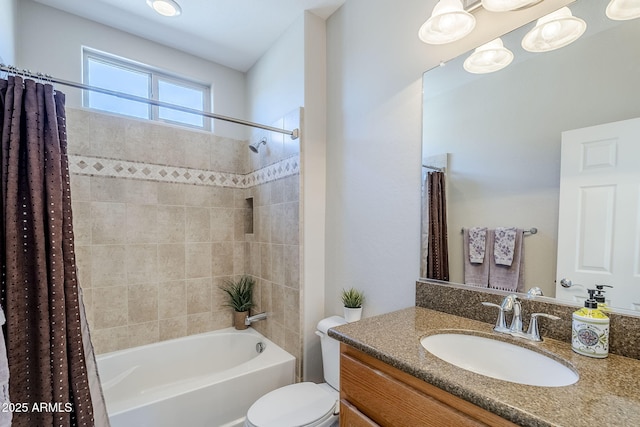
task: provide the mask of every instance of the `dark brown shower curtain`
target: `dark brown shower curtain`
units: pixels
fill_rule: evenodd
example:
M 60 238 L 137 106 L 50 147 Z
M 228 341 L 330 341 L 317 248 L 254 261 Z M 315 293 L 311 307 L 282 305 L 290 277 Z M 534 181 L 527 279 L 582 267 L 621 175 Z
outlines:
M 11 76 L 0 81 L 1 169 L 2 178 L 1 189 L 2 224 L 0 239 L 2 263 L 1 302 L 7 318 L 5 333 L 10 373 L 9 397 L 20 411 L 14 411 L 13 426 L 35 427 L 60 426 L 93 426 L 93 411 L 83 348 L 73 238 L 65 121 L 64 94 L 54 91 L 53 86 Z
M 447 234 L 446 202 L 445 183 L 445 174 L 442 172 L 429 172 L 426 178 L 428 211 L 428 243 L 426 265 L 426 278 L 449 281 L 448 247 Z

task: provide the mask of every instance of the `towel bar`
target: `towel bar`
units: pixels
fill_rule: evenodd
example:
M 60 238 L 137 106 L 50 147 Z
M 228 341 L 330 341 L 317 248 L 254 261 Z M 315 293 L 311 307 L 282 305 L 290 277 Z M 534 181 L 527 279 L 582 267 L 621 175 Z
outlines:
M 530 234 L 532 235 L 537 234 L 538 230 L 537 228 L 533 227 L 528 230 L 523 230 L 523 233 L 526 234 Z M 462 228 L 461 231 L 462 234 L 464 232 L 464 228 Z

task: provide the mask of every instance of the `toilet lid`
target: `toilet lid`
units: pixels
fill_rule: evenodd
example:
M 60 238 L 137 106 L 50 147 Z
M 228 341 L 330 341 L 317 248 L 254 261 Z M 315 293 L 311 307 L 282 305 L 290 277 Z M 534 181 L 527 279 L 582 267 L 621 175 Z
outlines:
M 305 382 L 283 387 L 268 393 L 256 401 L 250 408 L 247 414 L 247 418 L 251 424 L 261 427 L 289 427 L 309 425 L 333 412 L 336 404 L 336 398 L 315 383 Z

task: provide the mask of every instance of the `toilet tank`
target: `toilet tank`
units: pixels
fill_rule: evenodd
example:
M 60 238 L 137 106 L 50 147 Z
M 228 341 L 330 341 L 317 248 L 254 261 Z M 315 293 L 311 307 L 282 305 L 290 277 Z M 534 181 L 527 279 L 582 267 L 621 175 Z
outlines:
M 333 316 L 321 320 L 317 326 L 317 333 L 320 337 L 321 341 L 322 357 L 324 376 L 325 381 L 334 389 L 339 390 L 339 379 L 340 367 L 339 363 L 340 357 L 340 342 L 330 337 L 327 333 L 328 329 L 338 326 L 343 325 L 347 323 L 345 319 L 339 316 Z

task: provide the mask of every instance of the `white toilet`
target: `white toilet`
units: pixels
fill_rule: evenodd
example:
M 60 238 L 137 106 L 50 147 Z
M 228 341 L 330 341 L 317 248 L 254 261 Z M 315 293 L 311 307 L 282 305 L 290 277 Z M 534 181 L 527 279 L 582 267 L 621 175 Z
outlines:
M 347 323 L 343 317 L 333 316 L 322 320 L 318 323 L 316 334 L 320 336 L 322 353 L 324 377 L 326 383 L 318 384 L 307 382 L 298 383 L 279 388 L 264 395 L 253 404 L 248 411 L 244 427 L 329 427 L 338 425 L 339 395 L 339 342 L 327 335 L 327 329 Z

